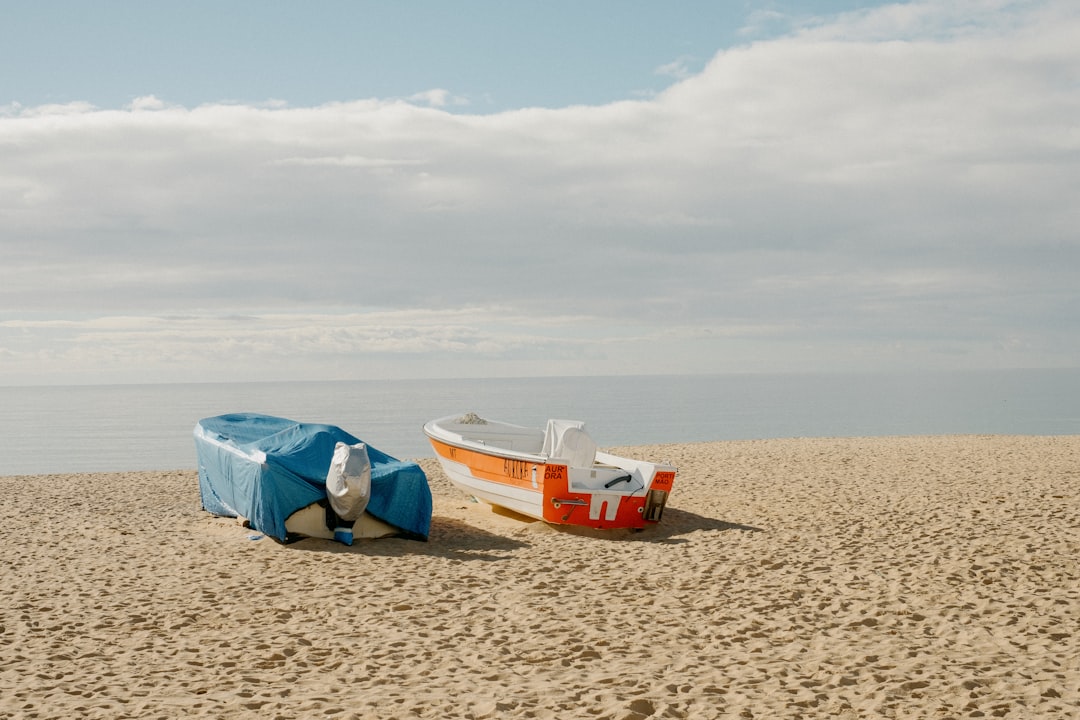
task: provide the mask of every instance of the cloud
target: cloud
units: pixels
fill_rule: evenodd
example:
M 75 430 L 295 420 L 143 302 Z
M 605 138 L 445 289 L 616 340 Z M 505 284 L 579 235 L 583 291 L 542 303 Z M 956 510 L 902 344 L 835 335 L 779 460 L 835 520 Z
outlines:
M 166 106 L 164 102 L 154 96 L 149 96 L 142 96 L 134 99 L 128 107 L 133 112 L 163 110 Z
M 476 115 L 446 112 L 456 100 L 443 89 L 402 99 L 345 101 L 310 108 L 242 104 L 175 107 L 148 95 L 117 111 L 86 106 L 7 107 L 0 115 L 0 342 L 8 377 L 67 367 L 159 367 L 167 377 L 181 364 L 228 367 L 231 358 L 284 357 L 280 373 L 334 365 L 345 357 L 409 356 L 408 372 L 443 374 L 444 369 L 541 373 L 696 371 L 951 363 L 960 365 L 1061 364 L 1076 356 L 1077 295 L 1080 153 L 1076 132 L 1079 13 L 1068 2 L 958 2 L 910 3 L 795 23 L 787 35 L 721 51 L 704 67 L 649 100 Z M 80 324 L 123 317 L 158 318 L 133 331 Z M 488 308 L 465 323 L 418 321 L 472 308 Z M 548 334 L 549 318 L 586 318 Z M 259 319 L 244 325 L 209 319 L 234 315 Z M 396 372 L 407 366 L 387 362 L 370 371 Z M 679 60 L 667 72 L 685 73 Z
M 309 379 L 348 376 L 340 367 L 380 367 L 382 376 L 394 376 L 426 357 L 440 359 L 433 376 L 467 376 L 479 362 L 486 367 L 518 355 L 582 360 L 633 351 L 641 346 L 658 345 L 681 335 L 698 336 L 698 329 L 619 329 L 605 333 L 596 333 L 597 318 L 587 316 L 538 318 L 517 316 L 498 306 L 449 310 L 373 311 L 358 313 L 284 313 L 242 316 L 211 315 L 94 317 L 83 320 L 0 320 L 0 372 L 23 366 L 35 366 L 28 376 L 96 377 L 98 381 L 159 381 L 161 369 L 167 369 L 173 381 L 270 380 L 289 374 Z M 510 361 L 499 374 L 515 374 L 505 370 L 521 366 Z
M 690 63 L 692 59 L 688 57 L 681 57 L 671 62 L 660 66 L 654 72 L 655 75 L 670 77 L 679 80 L 683 80 L 691 76 Z
M 469 104 L 468 100 L 461 96 L 452 95 L 448 90 L 439 88 L 425 91 L 411 95 L 406 99 L 410 102 L 437 108 L 442 108 L 449 105 L 454 106 L 465 106 Z
M 788 33 L 801 23 L 798 19 L 790 15 L 772 9 L 762 9 L 751 12 L 742 28 L 739 29 L 739 34 L 745 37 L 765 36 Z M 804 18 L 801 22 L 807 22 Z

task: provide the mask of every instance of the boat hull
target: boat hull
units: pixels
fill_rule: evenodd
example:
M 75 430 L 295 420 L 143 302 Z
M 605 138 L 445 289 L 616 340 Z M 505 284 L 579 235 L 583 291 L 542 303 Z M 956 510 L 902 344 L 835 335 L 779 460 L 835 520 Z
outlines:
M 596 452 L 596 462 L 587 467 L 581 467 L 536 453 L 516 451 L 509 448 L 489 447 L 442 428 L 439 420 L 425 425 L 425 432 L 447 477 L 459 489 L 485 502 L 546 522 L 604 529 L 630 528 L 639 529 L 660 520 L 675 478 L 676 469 L 669 465 L 643 462 Z M 504 441 L 502 445 L 513 445 L 513 441 Z
M 337 538 L 335 534 L 336 528 L 326 524 L 326 508 L 320 503 L 314 503 L 295 512 L 286 519 L 285 526 L 290 538 L 294 536 L 333 540 Z M 352 535 L 353 539 L 368 538 L 372 539 L 390 537 L 400 534 L 400 530 L 364 512 L 352 525 Z

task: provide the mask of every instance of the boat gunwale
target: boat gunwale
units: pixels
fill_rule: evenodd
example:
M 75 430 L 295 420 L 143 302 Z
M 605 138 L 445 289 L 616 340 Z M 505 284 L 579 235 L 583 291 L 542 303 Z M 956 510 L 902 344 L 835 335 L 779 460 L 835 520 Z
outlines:
M 434 420 L 425 424 L 423 429 L 428 438 L 447 445 L 505 459 L 518 460 L 525 460 L 540 465 L 555 464 L 568 466 L 567 462 L 561 462 L 546 455 L 514 451 L 465 439 L 458 433 L 453 433 L 462 439 L 458 440 L 446 437 L 431 430 L 428 428 L 436 428 L 443 432 L 452 433 L 438 424 L 440 420 Z

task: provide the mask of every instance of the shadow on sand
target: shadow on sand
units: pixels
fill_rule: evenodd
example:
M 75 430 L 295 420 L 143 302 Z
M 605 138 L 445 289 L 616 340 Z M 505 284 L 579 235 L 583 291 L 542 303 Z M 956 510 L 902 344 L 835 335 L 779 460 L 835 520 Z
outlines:
M 530 546 L 532 542 L 491 532 L 455 518 L 433 515 L 429 539 L 425 542 L 401 538 L 359 539 L 351 546 L 328 540 L 307 538 L 290 543 L 288 547 L 307 552 L 343 553 L 390 557 L 421 554 L 465 561 L 494 561 L 507 559 L 514 550 Z M 604 530 L 568 525 L 550 525 L 502 508 L 492 507 L 492 512 L 521 523 L 520 529 L 535 528 L 539 531 L 572 535 L 608 541 L 681 544 L 689 541 L 681 536 L 700 531 L 729 531 L 764 532 L 764 529 L 708 517 L 676 508 L 667 508 L 660 522 L 639 530 Z
M 765 532 L 761 528 L 725 521 L 700 515 L 687 511 L 669 507 L 665 510 L 661 521 L 639 530 L 602 530 L 566 525 L 556 525 L 550 526 L 558 532 L 614 541 L 649 542 L 657 543 L 680 544 L 689 541 L 681 536 L 698 531 L 727 531 L 734 530 L 752 532 Z
M 494 561 L 508 559 L 514 550 L 528 546 L 525 542 L 501 535 L 492 533 L 455 519 L 434 515 L 428 541 L 420 541 L 396 537 L 373 539 L 357 539 L 351 547 L 331 540 L 305 538 L 289 544 L 290 549 L 309 552 L 356 554 L 369 556 L 394 557 L 413 555 L 426 555 L 464 561 Z

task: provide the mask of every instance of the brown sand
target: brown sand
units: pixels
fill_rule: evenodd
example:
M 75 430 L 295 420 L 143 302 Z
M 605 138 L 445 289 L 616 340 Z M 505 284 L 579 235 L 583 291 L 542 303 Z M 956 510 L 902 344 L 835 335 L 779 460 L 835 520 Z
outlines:
M 676 462 L 681 472 L 662 524 L 640 533 L 561 530 L 495 512 L 452 489 L 433 461 L 424 461 L 436 500 L 431 541 L 370 540 L 348 547 L 317 539 L 284 546 L 200 510 L 193 471 L 0 478 L 4 578 L 0 590 L 0 717 L 35 718 L 667 718 L 755 717 L 1080 718 L 1080 437 L 934 437 L 930 438 L 776 440 L 644 447 L 624 453 Z

